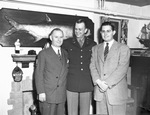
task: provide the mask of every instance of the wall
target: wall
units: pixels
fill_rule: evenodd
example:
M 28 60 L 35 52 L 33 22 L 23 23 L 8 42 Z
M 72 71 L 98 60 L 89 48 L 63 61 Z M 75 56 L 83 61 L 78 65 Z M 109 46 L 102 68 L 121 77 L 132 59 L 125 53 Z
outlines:
M 109 11 L 114 12 L 114 16 L 109 16 L 115 18 L 127 19 L 129 20 L 128 29 L 128 43 L 127 43 L 130 48 L 143 48 L 143 45 L 139 43 L 138 39 L 135 37 L 138 37 L 139 34 L 141 29 L 142 28 L 144 24 L 146 24 L 150 23 L 150 13 L 148 13 L 150 9 L 150 6 L 141 7 L 128 5 L 117 3 L 114 2 L 114 3 L 107 2 L 104 9 L 107 11 Z
M 80 0 L 76 1 L 72 0 L 61 0 L 57 1 L 51 0 L 44 0 L 40 1 L 34 0 L 6 0 L 2 1 L 0 1 L 0 8 L 9 8 L 26 10 L 37 11 L 45 12 L 62 14 L 75 15 L 82 16 L 86 16 L 93 20 L 95 24 L 95 32 L 94 30 L 95 41 L 97 41 L 97 31 L 100 25 L 100 16 L 106 16 L 115 18 L 128 19 L 129 21 L 129 26 L 128 24 L 129 29 L 128 36 L 128 44 L 130 48 L 139 48 L 143 46 L 138 42 L 136 38 L 138 35 L 142 26 L 146 23 L 146 24 L 150 22 L 149 18 L 150 16 L 149 11 L 150 7 L 145 7 L 141 8 L 137 7 L 122 5 L 123 4 L 109 3 L 105 4 L 105 9 L 101 10 L 96 7 L 98 7 L 97 0 Z M 11 83 L 13 80 L 11 75 L 12 71 L 16 65 L 16 63 L 12 62 L 11 54 L 15 53 L 14 52 L 14 47 L 0 47 L 1 56 L 0 57 L 0 64 L 1 62 L 0 68 L 1 72 L 0 89 L 0 114 L 3 115 L 7 115 L 7 111 L 11 109 L 12 107 L 13 106 L 7 104 L 7 99 L 9 99 L 9 94 L 11 90 Z M 23 69 L 24 74 L 24 78 L 27 76 L 32 76 L 32 72 L 33 68 L 31 64 L 29 69 Z M 26 52 L 32 48 L 21 48 Z M 41 50 L 41 49 L 34 48 L 37 52 Z M 144 18 L 146 19 L 140 19 L 140 17 Z M 116 15 L 112 15 L 113 12 Z M 29 2 L 30 3 L 25 3 L 25 2 Z M 122 15 L 124 16 L 119 16 Z

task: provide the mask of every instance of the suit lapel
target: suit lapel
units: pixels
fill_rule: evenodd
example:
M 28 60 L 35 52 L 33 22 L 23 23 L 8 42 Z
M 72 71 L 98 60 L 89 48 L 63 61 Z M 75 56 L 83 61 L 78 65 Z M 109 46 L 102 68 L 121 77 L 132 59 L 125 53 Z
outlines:
M 82 48 L 88 47 L 93 41 L 91 41 L 91 39 L 87 37 L 85 37 L 85 40 L 83 44 Z
M 50 54 L 49 52 L 48 54 L 50 55 L 52 61 L 56 63 L 55 64 L 57 69 L 56 71 L 59 76 L 62 66 L 62 64 L 59 58 L 51 46 L 49 49 Z
M 80 48 L 80 46 L 76 38 L 72 38 L 72 44 L 79 48 Z
M 51 46 L 51 50 L 52 50 L 50 54 L 50 55 L 54 55 L 56 60 L 58 61 L 56 62 L 61 62 L 61 60 L 59 58 L 55 51 L 54 51 L 52 47 Z M 61 53 L 62 55 L 62 50 Z M 63 63 L 59 63 L 61 64 Z
M 65 55 L 63 49 L 61 49 L 61 60 L 60 60 L 62 65 L 66 64 L 65 63 Z
M 103 63 L 104 61 L 104 43 L 103 43 L 98 47 L 97 53 L 98 55 L 98 59 L 99 57 L 102 61 Z
M 90 38 L 85 38 L 85 40 L 83 44 L 82 48 L 89 46 L 89 40 L 88 39 Z
M 109 59 L 113 54 L 114 56 L 114 52 L 117 48 L 117 42 L 115 40 L 111 47 L 107 56 L 106 60 Z M 99 46 L 98 51 L 98 56 L 102 61 L 103 63 L 104 61 L 104 43 L 103 43 Z
M 114 52 L 117 48 L 117 42 L 115 40 L 111 47 L 107 56 L 107 60 L 108 59 L 114 55 Z
M 61 49 L 61 51 L 62 57 L 60 61 L 61 61 L 62 67 L 61 65 L 61 70 L 59 74 L 61 77 L 61 74 L 63 74 L 65 70 L 67 65 L 65 64 L 67 64 L 66 59 L 66 57 L 63 49 Z

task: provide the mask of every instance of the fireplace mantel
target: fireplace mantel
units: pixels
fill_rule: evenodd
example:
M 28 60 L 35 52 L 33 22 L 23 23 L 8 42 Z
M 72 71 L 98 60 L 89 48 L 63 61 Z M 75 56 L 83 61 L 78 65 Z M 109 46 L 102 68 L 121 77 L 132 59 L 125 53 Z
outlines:
M 13 62 L 35 62 L 36 59 L 36 55 L 32 55 L 22 54 L 13 54 L 11 55 L 13 59 Z
M 18 62 L 22 63 L 22 68 L 28 68 L 29 66 L 30 61 L 31 62 L 35 62 L 36 60 L 36 56 L 38 55 L 34 55 L 20 54 L 13 54 L 11 55 L 13 59 L 13 62 L 19 63 Z

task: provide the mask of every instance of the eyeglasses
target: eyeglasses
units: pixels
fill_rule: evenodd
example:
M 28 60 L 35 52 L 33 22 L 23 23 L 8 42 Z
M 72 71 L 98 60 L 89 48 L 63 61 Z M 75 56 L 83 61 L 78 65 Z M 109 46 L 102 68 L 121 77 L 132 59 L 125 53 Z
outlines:
M 101 34 L 107 33 L 111 33 L 113 31 L 111 30 L 105 30 L 107 31 L 103 30 L 99 32 L 103 33 Z

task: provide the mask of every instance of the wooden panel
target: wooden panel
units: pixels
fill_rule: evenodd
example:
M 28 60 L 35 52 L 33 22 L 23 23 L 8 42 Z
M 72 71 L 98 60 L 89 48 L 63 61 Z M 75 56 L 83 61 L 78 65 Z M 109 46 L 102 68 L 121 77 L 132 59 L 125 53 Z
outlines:
M 139 104 L 143 105 L 141 106 L 146 106 L 150 107 L 150 89 L 149 91 L 150 85 L 150 57 L 135 56 L 131 56 L 131 64 L 130 62 L 131 70 L 131 84 L 134 86 L 138 87 L 142 87 L 143 89 L 138 95 L 140 96 L 138 100 L 139 102 Z

